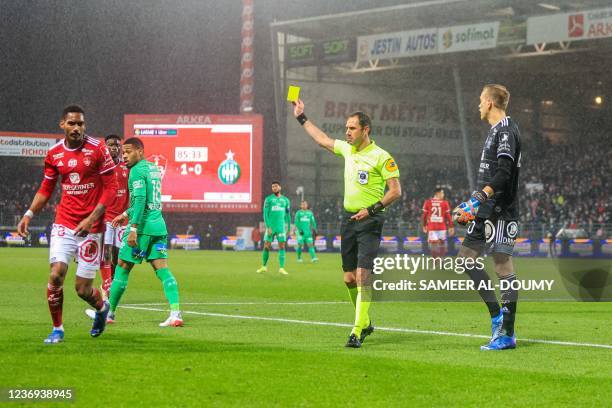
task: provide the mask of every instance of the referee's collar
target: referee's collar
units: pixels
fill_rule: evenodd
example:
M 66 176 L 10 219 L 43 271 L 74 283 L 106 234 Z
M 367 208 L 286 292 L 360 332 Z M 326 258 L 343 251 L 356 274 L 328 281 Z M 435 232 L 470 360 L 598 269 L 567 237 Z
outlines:
M 358 151 L 356 146 L 351 146 L 352 148 L 352 153 L 363 153 L 367 152 L 373 148 L 375 144 L 375 141 L 372 139 L 370 139 L 370 144 L 360 151 Z

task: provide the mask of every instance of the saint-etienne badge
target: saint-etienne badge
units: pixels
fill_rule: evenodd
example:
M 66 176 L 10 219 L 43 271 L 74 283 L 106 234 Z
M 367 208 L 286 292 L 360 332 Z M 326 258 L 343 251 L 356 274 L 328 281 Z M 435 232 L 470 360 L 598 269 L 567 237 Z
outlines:
M 230 185 L 235 184 L 238 180 L 240 176 L 240 166 L 234 159 L 235 152 L 234 154 L 231 150 L 225 153 L 226 159 L 219 165 L 218 172 L 218 177 L 221 182 L 226 185 Z

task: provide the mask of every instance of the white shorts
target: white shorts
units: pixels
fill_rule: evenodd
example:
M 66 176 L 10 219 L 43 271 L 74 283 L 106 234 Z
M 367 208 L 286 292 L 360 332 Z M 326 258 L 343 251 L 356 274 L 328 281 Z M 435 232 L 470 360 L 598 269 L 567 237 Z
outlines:
M 88 279 L 94 279 L 97 271 L 100 265 L 101 253 L 102 233 L 90 233 L 84 237 L 76 236 L 73 230 L 59 224 L 53 224 L 51 235 L 49 263 L 61 262 L 69 265 L 71 260 L 75 259 L 78 265 L 76 275 Z
M 104 227 L 106 227 L 104 235 L 104 245 L 111 245 L 120 248 L 123 246 L 123 236 L 126 229 L 126 226 L 113 227 L 110 222 L 106 222 Z
M 445 230 L 438 230 L 436 231 L 428 231 L 428 242 L 446 241 L 447 237 L 447 231 Z

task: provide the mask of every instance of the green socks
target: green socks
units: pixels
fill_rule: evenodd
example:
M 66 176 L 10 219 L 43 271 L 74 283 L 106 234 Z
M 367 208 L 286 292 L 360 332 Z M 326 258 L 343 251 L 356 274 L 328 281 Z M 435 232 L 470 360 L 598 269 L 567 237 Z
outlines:
M 171 311 L 179 311 L 179 298 L 178 285 L 176 279 L 168 268 L 162 268 L 155 271 L 156 275 L 163 285 L 164 293 L 169 303 Z
M 265 248 L 264 248 L 262 252 L 262 262 L 263 266 L 266 266 L 269 259 L 269 250 Z
M 370 321 L 369 314 L 369 309 L 371 301 L 371 289 L 367 287 L 358 286 L 357 289 L 356 310 L 354 327 L 352 333 L 360 336 L 363 329 L 368 325 Z
M 280 268 L 284 268 L 286 254 L 286 250 L 284 249 L 280 249 L 279 252 L 279 260 Z
M 298 244 L 297 248 L 296 246 L 297 259 L 300 260 L 302 256 L 302 247 Z
M 114 313 L 121 298 L 127 287 L 128 283 L 129 275 L 129 271 L 125 270 L 121 266 L 117 265 L 115 270 L 115 274 L 110 289 L 110 296 L 109 300 L 110 306 L 110 311 Z
M 314 245 L 313 246 L 309 246 L 308 249 L 309 254 L 311 258 L 312 259 L 316 258 L 315 250 Z

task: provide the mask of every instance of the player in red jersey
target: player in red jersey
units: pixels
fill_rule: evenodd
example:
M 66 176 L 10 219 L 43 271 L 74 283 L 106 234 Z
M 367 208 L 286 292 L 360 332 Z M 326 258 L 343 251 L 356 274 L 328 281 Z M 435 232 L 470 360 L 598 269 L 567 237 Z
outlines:
M 128 180 L 129 170 L 122 160 L 121 137 L 115 134 L 111 134 L 105 137 L 105 143 L 113 160 L 117 167 L 115 169 L 115 175 L 117 183 L 117 194 L 112 204 L 106 209 L 104 217 L 105 226 L 103 258 L 100 270 L 103 284 L 102 287 L 108 298 L 108 292 L 114 276 L 114 269 L 117 264 L 118 252 L 122 245 L 122 240 L 125 229 L 125 225 L 119 225 L 117 228 L 112 226 L 111 221 L 117 216 L 125 211 L 129 206 Z
M 431 255 L 435 257 L 443 257 L 446 253 L 447 228 L 450 236 L 454 236 L 454 228 L 450 208 L 448 201 L 444 200 L 444 191 L 441 187 L 434 190 L 434 197 L 426 200 L 423 206 L 423 213 L 422 218 L 423 232 L 428 233 L 428 241 L 431 251 Z
M 45 159 L 44 170 L 44 179 L 29 208 L 18 224 L 18 232 L 23 236 L 27 236 L 30 219 L 48 203 L 59 178 L 62 192 L 51 234 L 49 259 L 50 269 L 47 293 L 48 304 L 53 323 L 53 332 L 45 339 L 45 343 L 53 344 L 63 341 L 64 333 L 62 316 L 63 304 L 63 285 L 70 261 L 75 258 L 78 264 L 76 274 L 75 288 L 79 296 L 97 310 L 97 314 L 90 333 L 92 337 L 98 337 L 104 330 L 109 306 L 98 289 L 93 286 L 93 281 L 100 264 L 103 223 L 102 215 L 115 198 L 117 187 L 114 172 L 115 165 L 106 147 L 101 141 L 85 135 L 85 121 L 83 108 L 75 105 L 65 107 L 59 124 L 65 134 L 64 139 L 49 150 Z

